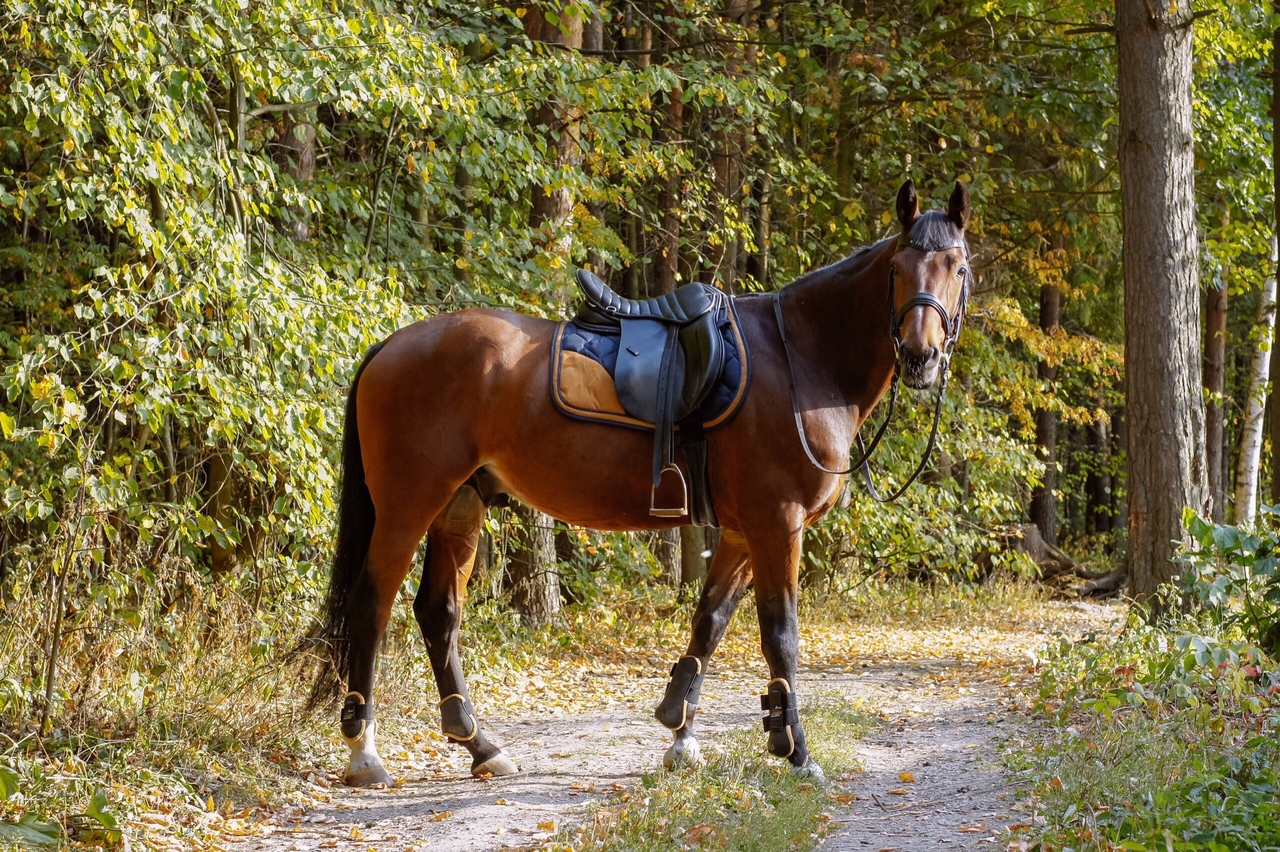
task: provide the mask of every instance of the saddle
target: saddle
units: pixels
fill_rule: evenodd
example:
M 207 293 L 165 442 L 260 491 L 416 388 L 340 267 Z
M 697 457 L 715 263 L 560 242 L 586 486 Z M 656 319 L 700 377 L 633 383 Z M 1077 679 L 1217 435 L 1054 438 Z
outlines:
M 726 349 L 719 325 L 728 307 L 728 296 L 712 286 L 694 283 L 646 300 L 633 300 L 619 296 L 600 278 L 586 269 L 577 271 L 577 282 L 586 300 L 572 322 L 587 329 L 620 329 L 620 338 L 614 381 L 619 401 L 630 415 L 655 424 L 650 514 L 659 517 L 680 517 L 689 513 L 689 487 L 674 460 L 675 424 L 693 416 L 714 388 L 725 365 Z M 692 479 L 705 478 L 706 450 L 700 423 L 689 422 L 683 446 Z M 657 506 L 656 499 L 663 477 L 670 472 L 678 478 L 682 496 L 681 506 Z M 709 494 L 698 500 L 709 505 Z

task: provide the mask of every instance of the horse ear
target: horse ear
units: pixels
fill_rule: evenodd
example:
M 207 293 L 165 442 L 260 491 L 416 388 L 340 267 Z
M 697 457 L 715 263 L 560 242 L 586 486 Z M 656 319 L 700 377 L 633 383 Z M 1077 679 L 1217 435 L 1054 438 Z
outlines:
M 961 229 L 965 228 L 970 215 L 970 199 L 968 190 L 964 183 L 957 181 L 949 200 L 948 209 L 948 218 Z
M 896 206 L 899 220 L 904 230 L 908 229 L 919 216 L 919 204 L 913 180 L 907 179 L 898 191 Z

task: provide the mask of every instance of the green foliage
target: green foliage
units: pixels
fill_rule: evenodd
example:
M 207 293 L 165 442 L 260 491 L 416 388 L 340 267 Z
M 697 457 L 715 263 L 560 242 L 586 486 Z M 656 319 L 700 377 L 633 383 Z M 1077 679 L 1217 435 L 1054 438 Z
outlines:
M 443 311 L 484 304 L 555 316 L 567 311 L 569 266 L 587 262 L 643 296 L 671 242 L 679 280 L 712 280 L 737 291 L 769 289 L 894 231 L 892 193 L 910 175 L 936 206 L 957 176 L 972 187 L 976 296 L 942 415 L 945 456 L 899 504 L 882 508 L 859 496 L 809 533 L 806 572 L 835 583 L 843 571 L 969 576 L 975 555 L 1021 515 L 1038 472 L 1031 414 L 1046 408 L 1079 425 L 1117 408 L 1122 365 L 1114 88 L 1108 4 L 1033 0 L 763 6 L 732 15 L 720 4 L 573 4 L 515 9 L 493 4 L 220 0 L 139 4 L 104 0 L 9 2 L 0 12 L 0 599 L 0 726 L 20 741 L 32 731 L 107 729 L 127 739 L 149 730 L 213 742 L 217 730 L 191 722 L 202 703 L 281 700 L 276 660 L 308 628 L 330 553 L 340 415 L 350 372 L 367 347 L 404 324 Z M 1215 0 L 1197 27 L 1197 163 L 1206 269 L 1250 299 L 1262 275 L 1272 187 L 1263 114 L 1269 19 L 1254 4 Z M 655 573 L 643 539 L 601 535 L 580 542 L 567 587 L 588 602 L 614 582 L 644 583 Z M 901 482 L 924 451 L 930 406 L 916 397 L 874 463 L 878 483 Z M 41 830 L 34 813 L 81 814 L 76 831 L 117 832 L 89 789 L 77 789 L 62 807 L 50 796 L 5 813 L 3 832 Z M 598 53 L 553 48 L 527 32 L 532 14 L 554 24 L 599 15 L 607 43 Z M 564 221 L 529 226 L 536 192 L 567 191 L 572 209 Z M 1063 331 L 1045 336 L 1034 322 L 1042 286 L 1063 290 Z M 1060 485 L 1070 495 L 1087 471 L 1069 456 Z M 547 103 L 573 122 L 538 118 Z M 1038 364 L 1059 369 L 1055 382 L 1039 377 Z M 165 777 L 194 797 L 205 788 Z M 491 600 L 481 620 L 505 617 Z
M 1191 622 L 1170 627 L 1152 627 L 1134 617 L 1121 637 L 1092 636 L 1077 645 L 1063 640 L 1044 659 L 1037 707 L 1052 724 L 1047 741 L 1018 758 L 1043 801 L 1048 822 L 1039 848 L 1086 849 L 1272 850 L 1280 825 L 1276 796 L 1280 788 L 1280 701 L 1280 674 L 1273 659 L 1248 643 L 1199 632 L 1206 624 Z
M 1263 505 L 1259 510 L 1259 527 L 1253 530 L 1243 530 L 1233 526 L 1212 523 L 1188 511 L 1185 521 L 1193 542 L 1186 552 L 1187 566 L 1181 578 L 1180 590 L 1218 629 L 1243 636 L 1247 641 L 1258 645 L 1273 657 L 1280 655 L 1280 539 L 1276 521 L 1280 508 Z

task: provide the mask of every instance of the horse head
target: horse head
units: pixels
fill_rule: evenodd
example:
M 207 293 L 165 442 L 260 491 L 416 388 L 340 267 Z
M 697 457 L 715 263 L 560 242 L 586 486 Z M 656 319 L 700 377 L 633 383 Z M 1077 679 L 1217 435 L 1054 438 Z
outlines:
M 971 277 L 968 246 L 964 233 L 970 212 L 969 194 L 963 183 L 957 181 L 946 210 L 921 214 L 913 181 L 907 180 L 900 189 L 897 198 L 897 213 L 903 230 L 891 261 L 890 288 L 891 334 L 903 381 L 911 388 L 920 389 L 931 387 L 948 361 L 961 327 L 967 303 Z

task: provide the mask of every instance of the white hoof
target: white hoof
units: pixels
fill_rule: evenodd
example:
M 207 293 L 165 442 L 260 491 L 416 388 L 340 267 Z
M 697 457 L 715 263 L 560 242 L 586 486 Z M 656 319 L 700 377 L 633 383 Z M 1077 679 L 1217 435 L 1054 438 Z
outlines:
M 378 763 L 356 768 L 349 767 L 344 774 L 343 783 L 348 786 L 355 787 L 367 787 L 382 783 L 392 787 L 393 782 L 380 760 Z
M 684 740 L 676 740 L 663 755 L 663 765 L 665 769 L 671 770 L 681 766 L 686 766 L 696 768 L 703 766 L 705 762 L 697 740 L 692 738 Z
M 471 771 L 474 777 L 498 777 L 516 774 L 520 771 L 518 765 L 504 754 L 500 752 L 498 754 L 481 764 L 473 767 Z
M 793 767 L 792 772 L 799 777 L 811 781 L 820 786 L 824 786 L 828 783 L 824 771 L 811 757 L 803 766 L 797 767 Z
M 346 741 L 350 749 L 350 758 L 343 779 L 344 784 L 355 787 L 366 787 L 381 783 L 391 785 L 392 781 L 377 751 L 375 737 L 376 724 L 371 720 L 360 736 Z

